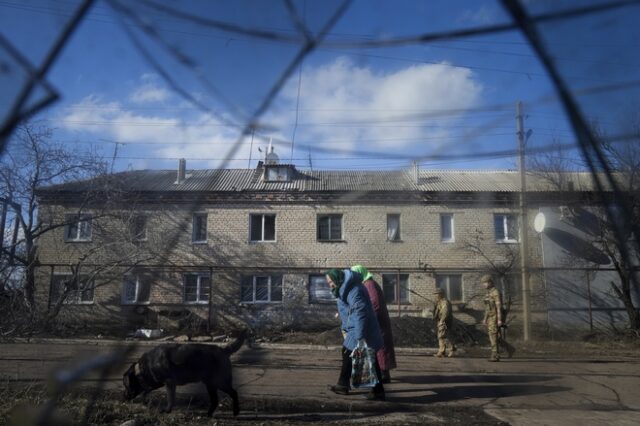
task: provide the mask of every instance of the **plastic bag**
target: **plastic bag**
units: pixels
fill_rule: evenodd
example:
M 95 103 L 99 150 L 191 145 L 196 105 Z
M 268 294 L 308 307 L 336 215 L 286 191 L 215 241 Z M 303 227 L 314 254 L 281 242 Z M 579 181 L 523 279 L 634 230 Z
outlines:
M 375 350 L 365 345 L 364 347 L 356 347 L 351 354 L 352 362 L 351 385 L 354 388 L 371 388 L 376 386 L 379 382 L 376 372 L 375 365 L 376 354 Z

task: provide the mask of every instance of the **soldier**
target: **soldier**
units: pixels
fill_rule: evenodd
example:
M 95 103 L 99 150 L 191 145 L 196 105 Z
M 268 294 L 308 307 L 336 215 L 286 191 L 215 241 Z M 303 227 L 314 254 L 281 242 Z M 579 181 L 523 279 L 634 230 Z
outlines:
M 484 299 L 485 309 L 484 323 L 487 328 L 491 346 L 491 354 L 489 361 L 495 362 L 500 361 L 498 346 L 501 343 L 507 350 L 510 359 L 515 349 L 503 339 L 501 339 L 500 332 L 500 328 L 503 327 L 503 319 L 502 302 L 500 292 L 494 286 L 493 280 L 492 276 L 487 274 L 481 278 L 481 283 L 487 291 L 486 295 Z
M 439 346 L 438 352 L 434 356 L 436 357 L 453 356 L 456 350 L 455 346 L 450 341 L 448 337 L 449 331 L 451 329 L 453 317 L 452 314 L 451 304 L 445 295 L 444 290 L 437 287 L 434 293 L 437 297 L 433 312 L 433 319 L 437 326 L 437 334 Z

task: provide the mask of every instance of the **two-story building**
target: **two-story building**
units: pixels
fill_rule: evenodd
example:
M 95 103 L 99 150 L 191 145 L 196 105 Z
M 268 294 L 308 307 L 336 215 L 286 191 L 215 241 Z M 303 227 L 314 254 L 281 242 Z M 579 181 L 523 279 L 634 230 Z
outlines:
M 310 328 L 334 323 L 335 303 L 324 280 L 323 272 L 332 267 L 346 268 L 358 263 L 367 266 L 382 286 L 391 315 L 423 315 L 432 308 L 434 288 L 444 288 L 460 319 L 472 323 L 479 321 L 483 307 L 479 276 L 485 273 L 498 274 L 504 295 L 511 299 L 514 322 L 520 321 L 519 213 L 520 175 L 513 171 L 435 171 L 415 169 L 395 171 L 349 171 L 303 170 L 273 160 L 254 169 L 187 170 L 183 159 L 177 170 L 131 170 L 102 178 L 41 188 L 38 192 L 40 220 L 65 224 L 39 239 L 38 299 L 43 307 L 51 309 L 62 296 L 60 319 L 129 330 L 139 326 L 169 328 L 201 322 L 215 327 L 244 322 L 254 327 Z M 543 273 L 541 238 L 533 229 L 533 218 L 541 206 L 557 206 L 568 197 L 582 197 L 574 190 L 561 194 L 530 174 L 527 189 L 528 220 L 523 229 L 527 231 L 533 323 L 545 323 L 547 316 Z M 103 190 L 105 180 L 113 183 L 110 190 Z M 87 193 L 94 193 L 89 203 Z

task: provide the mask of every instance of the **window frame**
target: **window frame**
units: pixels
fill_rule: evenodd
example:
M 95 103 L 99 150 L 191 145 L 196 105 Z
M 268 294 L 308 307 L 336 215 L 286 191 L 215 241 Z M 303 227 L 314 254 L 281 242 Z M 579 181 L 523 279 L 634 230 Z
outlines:
M 344 222 L 343 217 L 345 216 L 341 213 L 321 213 L 317 214 L 316 223 L 316 242 L 340 242 L 344 241 Z M 336 239 L 337 238 L 331 238 L 332 221 L 338 217 L 340 221 L 340 237 Z M 321 238 L 320 231 L 320 221 L 325 218 L 328 218 L 329 220 L 328 226 L 329 238 Z
M 126 274 L 123 278 L 122 290 L 121 305 L 146 305 L 150 304 L 151 294 L 151 284 L 141 280 L 140 274 Z M 128 278 L 135 278 L 135 301 L 130 301 L 126 300 L 126 287 Z M 149 289 L 148 294 L 149 300 L 143 301 L 139 301 L 140 295 L 140 290 L 143 285 L 148 285 Z
M 187 272 L 183 274 L 183 303 L 190 305 L 200 305 L 209 304 L 211 299 L 211 291 L 212 276 L 207 272 Z M 197 276 L 196 287 L 196 301 L 186 301 L 187 289 L 187 276 Z M 202 277 L 206 277 L 209 278 L 209 283 L 207 300 L 201 300 L 202 291 Z
M 240 300 L 241 304 L 261 305 L 270 304 L 282 304 L 284 297 L 284 274 L 254 274 L 252 275 L 244 275 L 241 277 Z M 268 278 L 267 296 L 267 300 L 257 300 L 257 278 Z M 280 300 L 272 300 L 273 286 L 273 277 L 280 277 Z M 245 281 L 249 278 L 251 279 L 252 293 L 252 300 L 243 300 Z
M 443 288 L 439 286 L 439 280 L 442 278 L 446 279 L 444 291 L 447 298 L 451 303 L 455 303 L 457 304 L 461 303 L 465 303 L 464 288 L 464 283 L 463 274 L 459 273 L 436 273 L 436 282 L 435 284 L 436 288 Z M 460 287 L 460 299 L 453 299 L 451 296 L 451 277 L 459 277 Z
M 208 212 L 197 212 L 192 214 L 192 236 L 191 240 L 192 244 L 206 244 L 208 239 Z M 204 239 L 196 239 L 196 218 L 204 218 Z
M 336 299 L 331 292 L 329 285 L 326 282 L 326 277 L 324 274 L 320 274 L 314 273 L 316 274 L 309 274 L 308 277 L 309 304 L 316 304 L 320 305 L 329 304 L 336 304 Z M 325 284 L 327 288 L 327 292 L 329 296 L 328 298 L 318 298 L 315 292 L 312 292 L 312 280 L 315 278 L 319 278 L 325 281 Z
M 394 242 L 400 242 L 402 241 L 401 232 L 402 228 L 401 223 L 401 214 L 399 213 L 387 213 L 387 241 Z M 389 237 L 390 231 L 390 219 L 393 217 L 397 217 L 398 225 L 396 238 L 392 239 Z
M 78 214 L 65 214 L 64 239 L 65 242 L 91 242 L 93 235 L 93 215 L 86 213 Z M 82 237 L 83 223 L 88 231 L 88 236 Z M 75 236 L 71 237 L 69 234 L 72 226 L 76 228 Z
M 132 241 L 137 242 L 142 242 L 148 240 L 148 215 L 144 214 L 139 214 L 132 217 L 131 229 L 130 230 L 132 238 Z M 142 232 L 139 234 L 136 233 L 137 230 L 138 220 L 143 219 L 143 223 Z
M 95 303 L 95 280 L 90 278 L 86 275 L 78 275 L 77 283 L 84 279 L 91 284 L 91 300 L 82 300 L 81 294 L 85 293 L 88 289 L 81 290 L 75 289 L 70 291 L 67 297 L 63 302 L 63 305 L 91 305 Z M 54 291 L 53 289 L 55 277 L 74 277 L 73 273 L 64 272 L 62 273 L 54 272 L 51 277 L 50 284 L 50 297 L 49 304 L 56 303 L 58 302 L 52 298 Z
M 410 274 L 406 273 L 388 272 L 380 272 L 382 283 L 382 287 L 385 299 L 385 304 L 406 305 L 411 305 L 410 286 Z M 400 282 L 396 282 L 394 286 L 394 291 L 393 300 L 389 300 L 387 296 L 387 292 L 384 291 L 385 287 L 385 276 L 392 276 L 395 281 L 398 277 L 400 280 Z M 406 300 L 402 300 L 401 288 L 402 278 L 406 276 Z
M 249 213 L 249 242 L 254 243 L 270 243 L 277 242 L 277 213 Z M 273 239 L 265 240 L 265 220 L 267 216 L 273 217 Z M 260 234 L 261 234 L 260 239 L 252 239 L 253 231 L 253 218 L 259 216 L 261 217 Z
M 441 243 L 455 243 L 455 221 L 453 213 L 440 213 L 440 225 Z M 444 221 L 445 217 L 449 219 L 450 227 L 450 237 L 446 238 L 444 234 Z
M 496 243 L 519 243 L 518 227 L 519 225 L 518 221 L 518 217 L 516 214 L 508 213 L 494 213 L 494 235 Z M 499 239 L 497 233 L 498 229 L 496 225 L 497 225 L 497 219 L 502 216 L 502 232 L 504 236 L 504 239 Z M 514 238 L 510 238 L 509 231 L 509 217 L 515 222 L 513 227 L 515 235 Z

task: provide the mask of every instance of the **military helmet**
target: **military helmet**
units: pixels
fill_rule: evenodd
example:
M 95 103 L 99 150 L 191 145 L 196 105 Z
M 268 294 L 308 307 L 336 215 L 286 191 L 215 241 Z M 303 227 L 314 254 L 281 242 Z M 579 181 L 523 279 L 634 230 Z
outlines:
M 482 276 L 480 282 L 482 284 L 486 282 L 493 284 L 494 283 L 493 278 L 491 274 L 486 274 Z

